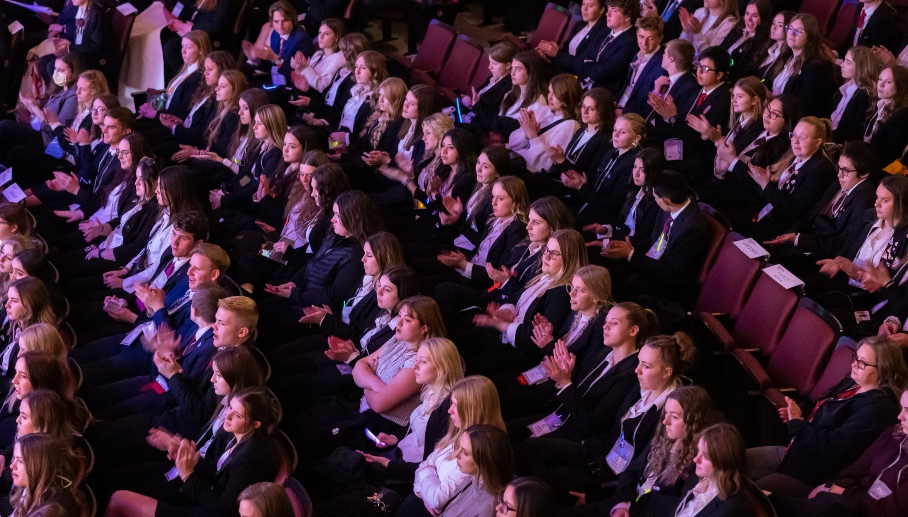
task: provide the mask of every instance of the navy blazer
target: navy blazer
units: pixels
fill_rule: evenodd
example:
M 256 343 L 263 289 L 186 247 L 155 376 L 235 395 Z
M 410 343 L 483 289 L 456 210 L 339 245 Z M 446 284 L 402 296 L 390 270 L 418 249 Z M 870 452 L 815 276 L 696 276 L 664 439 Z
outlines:
M 867 19 L 857 41 L 857 45 L 869 47 L 880 46 L 885 47 L 897 56 L 901 49 L 900 44 L 904 30 L 896 19 L 896 10 L 887 2 L 882 2 L 872 15 Z M 839 50 L 841 55 L 851 47 L 854 40 L 854 36 L 857 29 L 857 18 L 855 18 L 855 24 L 851 31 Z
M 620 96 L 620 89 L 626 75 L 626 71 L 639 48 L 636 42 L 636 31 L 634 27 L 630 27 L 615 38 L 603 49 L 602 46 L 611 31 L 606 34 L 598 45 L 590 44 L 585 53 L 579 57 L 580 65 L 576 75 L 583 79 L 589 79 L 596 86 L 607 88 L 616 97 Z
M 724 127 L 728 126 L 731 112 L 731 91 L 724 82 L 711 91 L 698 106 L 697 101 L 702 92 L 702 88 L 694 94 L 689 110 L 684 112 L 680 111 L 675 119 L 674 131 L 683 141 L 683 147 L 684 159 L 698 158 L 712 163 L 716 154 L 716 146 L 712 141 L 703 139 L 699 132 L 690 127 L 686 119 L 687 114 L 697 116 L 704 115 L 712 127 L 720 126 Z
M 648 249 L 651 244 L 651 236 L 655 227 L 656 219 L 662 211 L 651 193 L 645 193 L 634 214 L 634 235 L 630 238 L 635 249 Z M 630 228 L 626 222 L 639 191 L 639 186 L 629 191 L 621 210 L 618 215 L 612 222 L 612 239 L 622 240 L 630 234 Z
M 292 30 L 281 50 L 280 36 L 276 31 L 272 31 L 269 37 L 269 44 L 271 48 L 283 61 L 277 71 L 287 79 L 287 84 L 292 84 L 290 77 L 292 70 L 290 64 L 291 58 L 295 55 L 297 51 L 302 51 L 307 57 L 311 57 L 315 52 L 315 47 L 312 39 L 303 27 L 297 25 Z M 269 61 L 261 64 L 259 68 L 266 68 L 270 70 L 272 63 Z
M 594 160 L 595 165 L 594 170 L 588 175 L 588 179 L 578 192 L 577 197 L 580 201 L 588 204 L 579 211 L 586 217 L 590 217 L 596 221 L 609 221 L 615 218 L 620 211 L 622 207 L 632 184 L 631 179 L 634 162 L 637 154 L 634 150 L 629 150 L 619 154 L 617 149 L 606 149 L 598 161 Z
M 551 64 L 560 72 L 571 73 L 578 76 L 582 69 L 584 59 L 595 59 L 595 54 L 605 37 L 611 32 L 607 26 L 604 12 L 579 44 L 573 56 L 569 54 L 569 42 L 588 24 L 582 21 L 577 23 L 573 26 L 569 35 L 562 46 L 557 52 Z M 589 49 L 595 49 L 589 58 Z
M 633 270 L 640 274 L 645 281 L 654 282 L 673 282 L 692 279 L 696 277 L 706 255 L 709 231 L 705 217 L 694 199 L 676 217 L 670 228 L 666 247 L 660 259 L 655 259 L 645 256 L 648 250 L 640 249 L 635 251 L 631 257 L 630 264 Z M 650 241 L 654 244 L 661 236 L 664 223 L 670 214 L 663 211 L 656 219 Z
M 216 400 L 209 396 L 210 380 L 212 374 L 211 361 L 218 349 L 214 344 L 213 330 L 209 327 L 199 339 L 193 340 L 185 347 L 179 360 L 183 371 L 174 375 L 167 379 L 168 391 L 165 396 L 172 406 L 179 406 L 190 414 L 202 417 L 212 414 L 216 404 Z
M 841 209 L 832 216 L 826 215 L 826 208 L 842 190 L 838 183 L 834 183 L 829 186 L 823 196 L 810 213 L 792 226 L 791 233 L 800 233 L 796 247 L 803 252 L 810 252 L 820 258 L 833 258 L 843 253 L 845 247 L 855 240 L 865 223 L 865 213 L 873 205 L 875 198 L 875 184 L 869 179 L 865 179 L 846 196 Z
M 76 44 L 77 34 L 77 26 L 76 15 L 79 8 L 73 5 L 71 1 L 66 2 L 61 10 L 56 23 L 62 25 L 64 37 L 72 43 L 70 50 L 79 54 L 85 59 L 90 66 L 95 66 L 96 62 L 107 53 L 108 34 L 110 30 L 110 24 L 105 12 L 105 7 L 95 0 L 91 0 L 91 5 L 87 12 L 87 16 L 82 32 L 82 39 L 81 44 Z
M 678 113 L 677 117 L 683 120 L 695 101 L 701 89 L 694 75 L 690 73 L 685 73 L 678 78 L 666 94 L 671 96 L 677 107 Z M 647 121 L 647 133 L 649 138 L 660 140 L 674 137 L 674 126 L 665 120 L 649 106 L 644 117 Z
M 635 82 L 628 99 L 624 104 L 623 109 L 623 113 L 634 113 L 645 116 L 653 110 L 648 103 L 648 94 L 654 90 L 654 82 L 660 77 L 666 75 L 665 70 L 661 66 L 664 50 L 660 48 L 646 63 L 636 82 Z M 618 101 L 624 92 L 629 87 L 633 71 L 632 67 L 628 71 L 627 77 L 621 89 L 618 93 Z M 635 56 L 634 61 L 638 60 Z
M 876 131 L 871 139 L 870 144 L 874 149 L 877 162 L 880 166 L 884 167 L 901 158 L 903 151 L 908 143 L 908 107 L 895 110 L 884 122 L 879 124 Z M 875 121 L 876 113 L 869 118 L 867 123 L 864 127 L 868 130 L 870 125 Z
M 773 208 L 759 224 L 781 224 L 784 229 L 805 215 L 814 207 L 829 185 L 833 183 L 837 176 L 836 166 L 825 154 L 823 150 L 819 150 L 796 171 L 791 180 L 791 191 L 784 191 L 780 189 L 778 183 L 772 182 L 762 191 L 761 196 L 764 201 L 772 204 Z
M 859 88 L 855 92 L 847 104 L 840 119 L 837 129 L 834 132 L 834 139 L 836 143 L 844 144 L 845 142 L 862 139 L 868 112 L 871 106 L 870 98 L 867 92 Z M 843 97 L 841 91 L 837 90 L 832 98 L 830 105 L 830 113 L 835 111 Z
M 801 100 L 804 116 L 814 116 L 827 119 L 831 113 L 828 104 L 828 100 L 834 93 L 837 87 L 834 76 L 833 63 L 817 58 L 805 60 L 798 74 L 789 78 L 784 87 L 784 93 L 793 95 Z

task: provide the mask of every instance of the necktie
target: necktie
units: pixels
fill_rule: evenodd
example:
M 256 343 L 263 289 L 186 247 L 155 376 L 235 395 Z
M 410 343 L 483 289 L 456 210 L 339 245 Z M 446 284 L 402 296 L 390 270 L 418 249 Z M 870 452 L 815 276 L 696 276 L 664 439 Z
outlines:
M 840 190 L 835 199 L 830 205 L 827 211 L 826 215 L 835 218 L 838 214 L 838 213 L 842 208 L 844 204 L 846 198 L 846 194 L 844 190 Z
M 175 261 L 172 261 L 165 270 L 165 274 L 167 278 L 170 278 L 174 271 L 175 267 Z
M 609 43 L 614 40 L 614 34 L 610 33 L 604 41 L 600 47 L 599 51 L 597 54 L 596 61 L 599 61 L 599 59 L 601 55 Z
M 862 9 L 858 19 L 857 27 L 859 31 L 863 29 L 866 15 L 865 9 Z
M 697 107 L 700 107 L 704 101 L 707 96 L 708 95 L 704 92 L 702 92 L 699 96 L 697 100 Z
M 283 51 L 284 45 L 286 40 L 284 38 L 280 38 L 279 43 L 279 48 L 277 53 L 279 58 L 282 54 L 282 49 Z
M 674 218 L 669 215 L 665 221 L 663 226 L 663 230 L 662 234 L 667 242 L 670 230 L 670 229 L 674 221 Z

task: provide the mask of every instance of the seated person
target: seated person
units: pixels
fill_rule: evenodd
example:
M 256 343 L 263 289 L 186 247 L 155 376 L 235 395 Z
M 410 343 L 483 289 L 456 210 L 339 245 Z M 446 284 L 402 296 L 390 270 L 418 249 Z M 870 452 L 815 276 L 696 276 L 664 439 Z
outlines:
M 240 67 L 247 77 L 254 80 L 253 73 L 262 72 L 268 78 L 263 82 L 277 86 L 291 84 L 291 60 L 299 50 L 308 58 L 316 52 L 312 39 L 298 23 L 297 11 L 289 1 L 279 0 L 268 7 L 269 22 L 263 25 L 254 43 L 247 40 L 242 40 L 242 49 L 248 61 Z
M 580 70 L 580 64 L 588 48 L 598 48 L 604 38 L 610 33 L 610 29 L 607 25 L 607 18 L 606 14 L 608 7 L 605 0 L 584 0 L 579 7 L 583 23 L 575 23 L 560 49 L 556 42 L 548 41 L 542 41 L 537 45 L 536 50 L 541 56 L 552 59 L 552 64 L 558 71 L 578 75 Z
M 572 72 L 583 82 L 584 86 L 597 86 L 605 88 L 615 96 L 619 96 L 630 64 L 633 60 L 637 49 L 635 31 L 633 27 L 640 15 L 640 2 L 635 0 L 607 0 L 606 25 L 610 30 L 600 41 L 598 45 L 589 45 L 583 54 L 575 58 L 576 66 L 570 66 Z

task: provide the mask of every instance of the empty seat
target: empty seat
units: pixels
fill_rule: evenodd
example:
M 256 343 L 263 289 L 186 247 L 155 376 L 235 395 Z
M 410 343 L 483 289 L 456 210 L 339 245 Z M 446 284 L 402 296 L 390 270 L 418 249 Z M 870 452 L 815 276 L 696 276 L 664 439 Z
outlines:
M 800 394 L 808 394 L 817 382 L 842 331 L 841 325 L 835 317 L 812 300 L 803 297 L 799 303 L 792 316 L 782 337 L 769 358 L 765 368 L 748 352 L 740 348 L 734 350 L 733 354 L 758 385 L 761 393 L 772 387 L 783 391 L 792 390 Z
M 825 365 L 822 373 L 812 389 L 806 395 L 812 401 L 819 400 L 828 394 L 831 389 L 841 382 L 850 371 L 853 360 L 854 349 L 847 345 L 842 344 L 835 347 Z M 764 396 L 777 407 L 786 407 L 785 396 L 781 390 L 774 388 L 770 388 L 764 391 Z
M 736 348 L 757 351 L 770 355 L 784 333 L 799 298 L 799 292 L 784 288 L 766 273 L 762 272 L 730 333 L 714 315 L 704 312 L 699 315 L 704 324 L 719 342 L 726 352 L 730 352 Z
M 413 70 L 411 76 L 411 84 L 426 84 L 443 87 L 457 93 L 469 91 L 470 81 L 476 70 L 484 50 L 482 45 L 468 36 L 463 34 L 457 36 L 449 56 L 440 72 L 436 81 L 423 70 Z
M 817 20 L 821 37 L 825 37 L 829 30 L 838 10 L 841 0 L 803 0 L 800 7 L 799 12 L 811 14 L 815 16 Z
M 534 48 L 542 41 L 548 41 L 557 42 L 561 41 L 562 36 L 566 30 L 571 18 L 570 12 L 564 7 L 549 2 L 546 5 L 536 30 L 529 41 L 524 41 L 511 34 L 505 35 L 504 41 L 512 44 L 520 51 Z
M 714 263 L 722 246 L 726 236 L 731 228 L 726 218 L 708 204 L 702 203 L 697 203 L 701 211 L 708 216 L 707 220 L 710 227 L 710 238 L 705 258 L 698 277 L 698 286 L 702 286 L 705 281 L 710 269 Z
M 421 70 L 427 72 L 432 76 L 437 76 L 441 71 L 454 43 L 457 35 L 453 27 L 438 20 L 433 19 L 428 28 L 422 44 L 412 61 L 399 53 L 392 53 L 387 56 L 410 70 Z
M 112 9 L 111 20 L 111 30 L 108 43 L 109 47 L 108 57 L 100 61 L 101 70 L 105 75 L 112 91 L 116 92 L 119 76 L 119 72 L 127 47 L 134 22 L 136 17 L 136 13 L 125 16 L 116 9 Z
M 714 263 L 710 269 L 704 281 L 694 309 L 694 314 L 706 313 L 726 315 L 731 320 L 737 319 L 765 263 L 765 257 L 753 259 L 744 254 L 734 243 L 745 238 L 738 233 L 732 232 L 727 235 Z

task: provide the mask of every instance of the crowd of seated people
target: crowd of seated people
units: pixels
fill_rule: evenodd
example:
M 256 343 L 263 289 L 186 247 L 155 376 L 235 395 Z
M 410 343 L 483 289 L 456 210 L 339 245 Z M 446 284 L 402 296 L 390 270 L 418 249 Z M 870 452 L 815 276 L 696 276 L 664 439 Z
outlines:
M 908 514 L 908 34 L 905 14 L 883 0 L 860 0 L 852 21 L 795 0 L 584 0 L 561 6 L 516 0 L 482 8 L 504 17 L 508 30 L 530 29 L 547 16 L 564 16 L 561 39 L 487 41 L 479 86 L 453 92 L 416 80 L 364 33 L 369 21 L 391 8 L 403 9 L 410 37 L 422 38 L 432 16 L 448 16 L 449 3 L 371 0 L 347 2 L 133 1 L 134 14 L 107 0 L 42 1 L 57 17 L 6 2 L 0 5 L 0 103 L 9 103 L 0 122 L 0 514 L 17 516 L 316 516 L 483 517 L 584 516 L 900 517 Z M 771 345 L 759 356 L 734 347 L 693 312 L 721 244 L 738 238 L 783 270 L 781 283 L 837 328 L 819 358 L 824 389 L 755 398 L 772 380 L 745 389 L 748 360 L 773 368 Z M 136 18 L 124 56 L 117 55 L 113 37 L 123 16 Z M 747 302 L 773 319 L 789 318 L 783 306 Z

